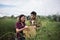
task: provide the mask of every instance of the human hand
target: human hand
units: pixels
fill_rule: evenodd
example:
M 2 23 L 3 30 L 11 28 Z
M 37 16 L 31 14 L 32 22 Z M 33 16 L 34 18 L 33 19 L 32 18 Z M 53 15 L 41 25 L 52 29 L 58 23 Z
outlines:
M 26 29 L 29 27 L 27 26 L 23 27 Z

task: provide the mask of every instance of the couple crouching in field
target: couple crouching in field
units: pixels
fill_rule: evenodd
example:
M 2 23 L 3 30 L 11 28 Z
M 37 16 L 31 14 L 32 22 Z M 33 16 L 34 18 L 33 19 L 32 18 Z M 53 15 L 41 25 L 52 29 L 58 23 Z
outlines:
M 17 40 L 26 40 L 25 37 L 28 35 L 28 37 L 31 37 L 32 36 L 33 37 L 32 35 L 36 35 L 36 32 L 38 28 L 40 28 L 40 24 L 37 18 L 36 14 L 37 15 L 36 12 L 33 11 L 33 12 L 31 12 L 30 20 L 25 21 L 25 15 L 21 15 L 18 17 L 18 22 L 16 23 L 16 34 L 18 34 L 16 35 L 17 36 Z M 30 32 L 30 31 L 32 31 Z M 29 28 L 30 28 L 30 29 Z M 33 33 L 33 34 L 32 33 Z M 30 35 L 29 35 L 30 34 Z M 31 35 L 32 34 L 32 35 Z

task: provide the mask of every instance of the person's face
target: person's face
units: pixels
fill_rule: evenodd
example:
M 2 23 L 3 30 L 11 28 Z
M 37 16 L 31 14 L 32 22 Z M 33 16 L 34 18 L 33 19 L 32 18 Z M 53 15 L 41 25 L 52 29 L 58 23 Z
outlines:
M 25 16 L 23 16 L 22 18 L 21 16 L 21 21 L 24 22 L 25 22 Z
M 35 15 L 31 14 L 30 18 L 31 16 L 31 19 L 35 19 L 37 17 Z

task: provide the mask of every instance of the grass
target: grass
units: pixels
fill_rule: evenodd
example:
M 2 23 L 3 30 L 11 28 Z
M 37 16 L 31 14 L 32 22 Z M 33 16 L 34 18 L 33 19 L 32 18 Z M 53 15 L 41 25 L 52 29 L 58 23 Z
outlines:
M 53 22 L 49 20 L 40 20 L 42 25 L 38 31 L 37 30 L 37 35 L 33 38 L 29 39 L 29 38 L 26 40 L 60 40 L 60 22 Z M 15 33 L 15 27 L 16 19 L 10 19 L 12 18 L 8 19 L 0 19 L 0 37 L 7 33 L 12 32 L 14 32 L 11 34 Z M 4 39 L 8 37 L 7 36 L 11 35 L 9 34 L 5 36 L 1 39 Z M 8 39 L 6 39 L 6 40 L 7 40 Z
M 8 32 L 14 32 L 15 30 L 15 20 L 13 19 L 0 19 L 0 36 Z

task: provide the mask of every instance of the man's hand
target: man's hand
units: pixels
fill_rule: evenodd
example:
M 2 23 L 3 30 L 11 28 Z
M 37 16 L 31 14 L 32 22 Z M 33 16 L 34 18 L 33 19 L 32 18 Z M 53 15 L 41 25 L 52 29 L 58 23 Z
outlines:
M 35 30 L 36 28 L 36 26 L 32 26 L 34 27 Z

